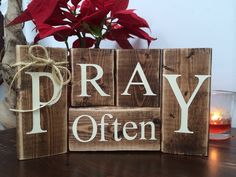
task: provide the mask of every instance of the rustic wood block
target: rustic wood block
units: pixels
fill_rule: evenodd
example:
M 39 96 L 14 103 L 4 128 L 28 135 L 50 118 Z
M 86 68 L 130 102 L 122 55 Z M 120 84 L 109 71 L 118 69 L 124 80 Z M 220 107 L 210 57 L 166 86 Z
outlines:
M 23 113 L 17 113 L 17 155 L 20 160 L 38 158 L 38 157 L 49 156 L 68 152 L 67 151 L 67 90 L 66 86 L 64 86 L 60 100 L 55 104 L 49 107 L 48 106 L 40 109 L 40 118 L 41 126 L 42 130 L 46 130 L 47 132 L 36 134 L 27 134 L 32 131 L 33 125 L 33 112 Z M 20 73 L 20 74 L 16 84 L 17 96 L 17 109 L 26 110 L 32 109 L 33 106 L 32 101 L 32 97 L 35 97 L 37 95 L 32 95 L 32 80 L 31 76 L 25 73 L 26 70 Z M 40 77 L 40 101 L 45 102 L 49 101 L 52 97 L 53 90 L 53 86 L 52 82 L 49 78 L 45 77 Z M 67 61 L 67 52 L 65 49 L 53 48 L 48 48 L 49 57 L 56 61 Z M 16 53 L 17 51 L 17 62 L 29 62 L 28 55 L 28 46 L 17 46 Z M 49 67 L 43 67 L 39 68 L 31 67 L 27 72 L 46 72 L 50 71 Z M 45 56 L 42 49 L 36 48 L 38 49 L 33 50 L 35 56 L 41 57 Z
M 170 83 L 166 75 L 179 75 L 176 80 L 179 88 L 175 88 L 175 91 L 179 89 L 183 98 L 187 104 L 200 82 L 196 75 L 211 75 L 211 49 L 202 49 L 167 49 L 163 51 L 163 72 L 162 95 L 162 152 L 177 154 L 196 155 L 207 156 L 208 152 L 208 134 L 209 126 L 211 83 L 211 79 L 208 77 L 200 87 L 188 109 L 188 119 L 187 124 L 189 131 L 188 133 L 176 132 L 180 129 L 181 121 L 181 115 L 185 115 L 184 114 L 174 93 Z
M 134 150 L 160 151 L 160 108 L 130 108 L 108 107 L 98 107 L 96 108 L 71 108 L 69 111 L 69 151 L 111 151 Z M 100 125 L 102 121 L 103 123 L 102 117 L 104 117 L 105 126 Z M 115 122 L 119 124 L 116 129 Z M 93 136 L 94 131 L 97 135 Z M 131 139 L 126 136 L 131 136 Z M 78 136 L 79 140 L 75 137 Z M 95 131 L 96 127 L 97 129 L 96 133 Z M 91 116 L 90 118 L 87 116 Z M 140 123 L 142 122 L 146 124 Z M 89 142 L 82 142 L 87 141 Z
M 159 107 L 160 103 L 160 98 L 159 100 L 160 92 L 160 78 L 161 50 L 157 49 L 153 49 L 147 50 L 140 49 L 138 50 L 117 50 L 116 55 L 117 69 L 116 67 L 117 75 L 117 106 L 143 107 Z M 146 79 L 147 83 L 145 88 L 142 84 L 137 85 L 131 84 L 125 96 L 124 94 L 130 81 L 135 82 L 140 82 L 144 83 Z M 149 86 L 153 94 L 145 95 Z M 134 69 L 138 68 L 139 63 L 143 70 L 139 72 Z M 135 74 L 132 80 L 131 78 L 133 74 Z M 141 76 L 142 74 L 146 75 L 142 78 Z
M 79 107 L 90 106 L 113 106 L 115 101 L 114 100 L 114 51 L 109 49 L 71 49 L 72 57 L 72 84 L 71 101 L 71 105 L 74 107 L 81 106 Z M 95 64 L 102 68 L 103 74 L 101 78 L 95 81 L 100 89 L 104 92 L 103 94 L 107 94 L 107 96 L 102 95 L 102 91 L 100 94 L 91 82 L 87 82 L 87 96 L 82 95 L 82 74 L 86 74 L 86 79 L 92 79 L 98 77 L 98 69 L 94 66 L 87 66 L 86 71 L 82 71 L 82 66 L 79 64 L 90 64 L 94 65 Z

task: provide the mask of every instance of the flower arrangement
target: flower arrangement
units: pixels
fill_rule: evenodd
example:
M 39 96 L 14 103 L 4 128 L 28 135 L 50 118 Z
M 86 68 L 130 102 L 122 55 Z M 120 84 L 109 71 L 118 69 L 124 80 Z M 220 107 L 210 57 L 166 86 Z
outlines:
M 92 47 L 99 48 L 101 41 L 106 39 L 117 42 L 121 48 L 129 49 L 133 48 L 129 40 L 131 38 L 138 37 L 147 41 L 148 45 L 155 39 L 145 32 L 142 28 L 149 28 L 149 26 L 145 19 L 142 18 L 135 13 L 135 10 L 127 9 L 130 0 L 32 0 L 24 12 L 10 23 L 9 25 L 13 25 L 32 20 L 36 27 L 37 33 L 34 42 L 36 43 L 40 40 L 50 36 L 53 36 L 57 41 L 64 42 L 69 50 L 68 38 L 72 36 L 77 36 L 73 44 L 73 48 L 88 48 Z

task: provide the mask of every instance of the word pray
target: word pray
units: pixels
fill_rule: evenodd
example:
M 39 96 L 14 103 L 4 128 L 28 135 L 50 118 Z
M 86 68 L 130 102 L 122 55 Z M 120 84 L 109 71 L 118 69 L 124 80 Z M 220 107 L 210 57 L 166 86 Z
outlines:
M 58 84 L 54 80 L 53 76 L 49 73 L 37 72 L 27 72 L 26 74 L 30 75 L 32 79 L 32 95 L 35 95 L 32 99 L 33 105 L 33 110 L 43 106 L 47 104 L 48 105 L 54 104 L 59 100 L 54 98 L 59 94 L 61 90 Z M 170 86 L 178 102 L 181 109 L 181 114 L 180 125 L 179 129 L 174 132 L 179 133 L 184 133 L 193 134 L 193 131 L 189 130 L 188 125 L 188 110 L 196 95 L 202 85 L 204 81 L 211 77 L 208 75 L 194 75 L 198 79 L 198 83 L 196 87 L 189 100 L 186 102 L 177 83 L 177 79 L 182 75 L 166 74 L 162 76 L 168 80 Z M 102 67 L 96 64 L 78 64 L 81 68 L 81 92 L 80 97 L 91 97 L 87 91 L 87 85 L 90 83 L 96 90 L 100 95 L 105 97 L 110 95 L 104 92 L 97 82 L 98 80 L 102 78 L 104 73 Z M 156 96 L 156 93 L 154 93 L 149 84 L 146 76 L 140 63 L 138 62 L 129 80 L 125 89 L 121 95 L 129 95 L 129 89 L 132 85 L 134 86 L 138 86 L 142 85 L 145 90 L 144 96 Z M 39 100 L 40 96 L 39 81 L 41 77 L 48 77 L 52 81 L 54 88 L 52 99 L 48 102 L 42 102 Z M 40 123 L 40 110 L 33 111 L 33 129 L 27 134 L 33 134 L 44 133 L 48 130 L 42 130 Z M 93 127 L 93 132 L 89 140 L 81 140 L 76 132 L 76 128 L 79 121 L 82 117 L 78 117 L 75 121 L 73 131 L 76 138 L 81 142 L 85 141 L 90 141 L 96 136 L 97 130 L 97 126 L 92 117 L 85 115 L 83 116 L 90 119 Z M 128 136 L 127 131 L 129 123 L 132 127 L 130 128 L 136 129 L 137 125 L 132 122 L 127 122 L 123 128 L 124 137 L 128 140 L 135 138 Z M 112 115 L 107 114 L 102 117 L 100 125 L 101 127 L 101 141 L 106 141 L 104 136 L 104 128 L 106 124 L 104 121 L 104 117 L 107 116 L 113 119 Z M 93 78 L 87 79 L 87 71 L 89 67 L 95 68 L 97 75 Z M 119 124 L 116 118 L 113 124 L 115 131 Z M 139 75 L 140 79 L 140 82 L 134 82 L 135 75 Z M 145 124 L 144 122 L 139 123 L 144 130 Z M 115 140 L 120 141 L 115 132 L 115 135 Z M 146 137 L 143 133 L 141 138 Z M 154 135 L 153 133 L 152 138 L 155 139 Z M 151 124 L 150 122 L 147 124 Z

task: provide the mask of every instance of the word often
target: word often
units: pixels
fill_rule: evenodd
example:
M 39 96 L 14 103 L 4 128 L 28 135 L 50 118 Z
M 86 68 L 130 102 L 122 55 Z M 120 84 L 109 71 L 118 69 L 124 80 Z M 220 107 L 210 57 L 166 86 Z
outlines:
M 97 124 L 95 120 L 92 116 L 88 115 L 82 115 L 76 118 L 74 122 L 72 127 L 72 131 L 74 136 L 79 142 L 83 142 L 84 143 L 92 141 L 97 135 L 98 129 L 98 125 L 100 128 L 100 132 L 101 136 L 99 141 L 103 142 L 108 141 L 105 137 L 105 128 L 106 126 L 110 126 L 109 123 L 105 123 L 105 118 L 113 119 L 114 118 L 112 114 L 104 114 L 101 119 L 100 123 Z M 81 119 L 85 119 L 87 118 L 90 122 L 91 120 L 92 130 L 91 136 L 88 140 L 84 140 L 79 137 L 78 130 L 77 130 L 79 122 Z M 137 124 L 133 121 L 129 121 L 124 124 L 122 128 L 122 133 L 125 139 L 130 141 L 136 139 L 137 135 L 137 133 L 136 132 L 133 136 L 129 135 L 127 131 L 130 130 L 137 130 L 138 128 Z M 147 126 L 151 126 L 151 135 L 150 140 L 157 140 L 155 133 L 155 125 L 152 121 L 148 121 L 148 122 L 143 121 L 138 124 L 141 128 L 141 136 L 138 140 L 147 140 L 146 136 L 145 135 L 145 130 Z M 119 119 L 115 118 L 114 122 L 111 124 L 114 131 L 113 136 L 114 134 L 114 141 L 120 142 L 122 139 L 119 135 L 120 126 L 122 125 L 118 120 Z

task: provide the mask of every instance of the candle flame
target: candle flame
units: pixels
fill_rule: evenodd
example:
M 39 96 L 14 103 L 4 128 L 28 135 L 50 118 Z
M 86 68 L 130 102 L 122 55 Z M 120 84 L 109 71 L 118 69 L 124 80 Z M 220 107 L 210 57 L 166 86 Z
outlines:
M 222 116 L 220 112 L 213 112 L 211 118 L 212 122 L 213 121 L 221 120 L 222 118 Z

